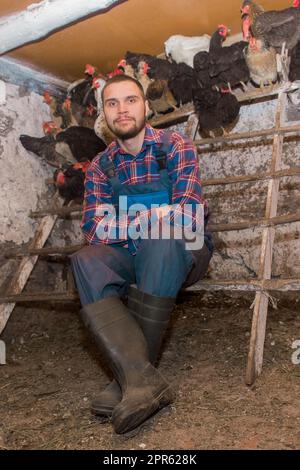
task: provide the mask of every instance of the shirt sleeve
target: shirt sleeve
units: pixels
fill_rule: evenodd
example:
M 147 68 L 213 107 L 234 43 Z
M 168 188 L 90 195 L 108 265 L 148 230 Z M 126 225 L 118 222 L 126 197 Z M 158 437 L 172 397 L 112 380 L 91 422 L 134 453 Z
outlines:
M 181 137 L 176 140 L 167 162 L 167 167 L 170 178 L 172 182 L 172 208 L 171 223 L 178 225 L 184 224 L 185 226 L 194 230 L 197 227 L 203 226 L 203 221 L 208 209 L 202 194 L 202 188 L 201 184 L 199 163 L 194 145 L 189 139 Z
M 127 223 L 126 218 L 117 216 L 112 198 L 112 187 L 107 177 L 99 168 L 98 158 L 91 164 L 86 173 L 85 184 L 85 190 L 81 228 L 87 243 L 93 245 L 119 243 L 127 239 Z

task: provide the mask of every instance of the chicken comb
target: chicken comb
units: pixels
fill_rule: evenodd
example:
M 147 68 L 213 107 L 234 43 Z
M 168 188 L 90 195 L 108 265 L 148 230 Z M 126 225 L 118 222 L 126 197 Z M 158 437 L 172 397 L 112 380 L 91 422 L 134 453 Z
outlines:
M 123 68 L 127 66 L 127 63 L 125 59 L 122 59 L 122 61 L 121 59 L 117 65 L 117 67 L 123 67 Z
M 146 62 L 145 61 L 142 69 L 144 74 L 146 75 L 148 73 L 149 69 L 150 68 L 148 63 Z
M 94 75 L 95 71 L 95 67 L 90 64 L 86 64 L 84 73 L 86 73 L 90 75 Z
M 94 77 L 92 81 L 92 88 L 96 89 L 100 87 L 100 85 L 98 79 L 100 77 Z
M 63 103 L 63 108 L 69 110 L 71 109 L 71 102 L 70 98 L 66 98 Z
M 57 125 L 56 125 L 54 121 L 47 121 L 43 123 L 43 130 L 45 134 L 50 134 L 59 129 Z
M 45 91 L 43 96 L 44 100 L 44 102 L 48 103 L 47 104 L 51 103 L 52 98 L 49 91 Z
M 300 2 L 300 0 L 294 0 L 292 4 L 293 7 L 297 8 L 299 6 Z

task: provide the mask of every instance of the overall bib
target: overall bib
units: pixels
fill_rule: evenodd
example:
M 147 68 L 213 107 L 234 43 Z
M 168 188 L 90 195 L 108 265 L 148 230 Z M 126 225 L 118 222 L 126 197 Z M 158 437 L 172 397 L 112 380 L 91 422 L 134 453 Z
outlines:
M 210 234 L 205 234 L 205 242 L 202 249 L 194 252 L 186 249 L 184 240 L 178 239 L 139 239 L 134 241 L 130 239 L 107 245 L 103 244 L 87 246 L 71 256 L 72 267 L 80 297 L 83 306 L 104 298 L 115 296 L 123 297 L 129 284 L 136 284 L 138 289 L 146 293 L 161 297 L 175 297 L 182 286 L 191 285 L 205 275 L 212 253 L 212 246 Z M 121 183 L 116 173 L 114 164 L 104 154 L 100 161 L 101 169 L 109 179 L 113 190 L 113 204 L 118 207 L 119 196 L 126 196 L 128 209 L 132 204 L 142 204 L 149 210 L 153 204 L 172 204 L 172 185 L 167 172 L 166 163 L 169 145 L 168 140 L 168 135 L 166 131 L 162 145 L 157 145 L 156 158 L 160 177 L 159 181 L 130 185 L 125 185 Z M 136 254 L 132 256 L 135 246 L 137 249 Z

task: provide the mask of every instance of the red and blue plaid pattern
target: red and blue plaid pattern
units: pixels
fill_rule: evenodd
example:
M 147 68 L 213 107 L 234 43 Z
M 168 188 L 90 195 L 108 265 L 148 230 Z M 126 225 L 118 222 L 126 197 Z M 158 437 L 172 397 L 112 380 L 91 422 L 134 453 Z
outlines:
M 100 169 L 99 160 L 103 154 L 103 152 L 94 158 L 86 172 L 84 205 L 81 226 L 83 233 L 88 244 L 113 243 L 120 243 L 120 238 L 116 239 L 115 233 L 123 233 L 125 241 L 127 232 L 126 225 L 131 221 L 124 219 L 119 220 L 117 216 L 108 222 L 106 217 L 97 215 L 97 210 L 100 210 L 101 215 L 106 204 L 112 204 L 112 187 L 108 178 Z M 181 206 L 186 205 L 204 204 L 204 210 L 206 215 L 208 210 L 206 202 L 202 196 L 199 165 L 195 149 L 192 142 L 177 132 L 168 131 L 170 145 L 166 165 L 169 177 L 172 184 L 172 204 Z M 157 130 L 147 124 L 142 148 L 137 156 L 128 155 L 116 141 L 112 142 L 104 152 L 114 164 L 116 172 L 121 184 L 128 185 L 155 182 L 160 180 L 156 155 L 157 144 L 161 144 L 164 130 Z M 135 224 L 145 226 L 141 218 L 146 217 L 149 221 L 149 213 L 145 211 L 135 218 Z M 106 238 L 98 238 L 96 233 L 99 228 L 107 234 Z M 195 214 L 191 212 L 191 220 Z

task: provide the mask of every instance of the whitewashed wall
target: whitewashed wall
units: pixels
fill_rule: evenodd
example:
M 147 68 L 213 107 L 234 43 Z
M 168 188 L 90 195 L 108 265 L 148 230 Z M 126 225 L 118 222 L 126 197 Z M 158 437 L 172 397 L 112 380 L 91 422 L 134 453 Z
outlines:
M 0 180 L 0 246 L 27 244 L 33 236 L 37 222 L 28 217 L 29 211 L 46 206 L 51 200 L 53 194 L 45 184 L 45 179 L 53 174 L 53 170 L 35 155 L 27 152 L 19 142 L 19 135 L 23 133 L 38 137 L 43 135 L 42 122 L 49 119 L 49 111 L 41 96 L 13 85 L 6 85 L 6 102 L 0 105 L 0 161 L 1 165 Z M 239 279 L 255 277 L 258 270 L 261 236 L 261 229 L 255 229 L 215 234 L 216 248 L 209 272 L 211 278 L 234 278 Z M 269 138 L 269 144 L 256 146 L 243 142 L 236 142 L 220 150 L 209 147 L 200 150 L 200 166 L 203 179 L 245 174 L 267 171 L 272 151 L 272 138 Z M 211 222 L 231 222 L 248 219 L 255 219 L 264 216 L 267 182 L 261 181 L 255 183 L 209 187 L 205 187 L 205 194 L 210 203 L 211 213 Z M 273 275 L 277 277 L 300 276 L 300 271 L 300 222 L 277 227 L 273 268 Z M 235 132 L 265 128 L 273 125 L 276 100 L 242 107 L 239 120 L 234 129 Z M 300 178 L 282 178 L 278 215 L 297 211 L 300 205 Z M 79 243 L 82 237 L 78 221 L 59 220 L 50 238 L 51 244 Z M 300 140 L 284 143 L 283 168 L 300 165 Z M 7 261 L 0 254 L 0 289 L 16 265 L 16 260 Z

